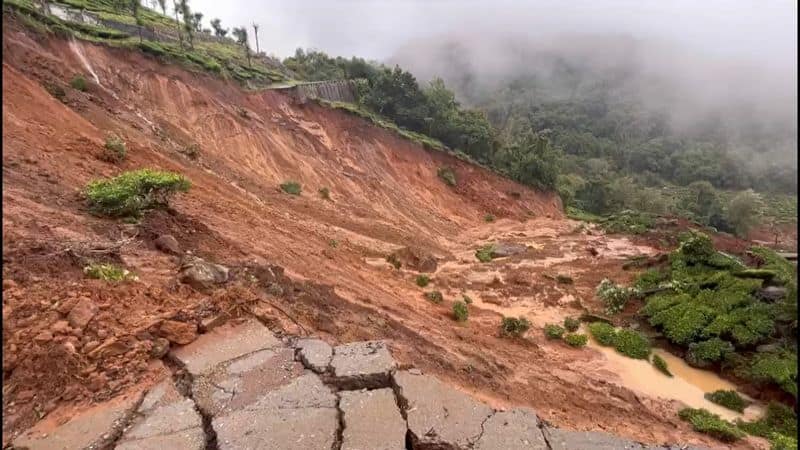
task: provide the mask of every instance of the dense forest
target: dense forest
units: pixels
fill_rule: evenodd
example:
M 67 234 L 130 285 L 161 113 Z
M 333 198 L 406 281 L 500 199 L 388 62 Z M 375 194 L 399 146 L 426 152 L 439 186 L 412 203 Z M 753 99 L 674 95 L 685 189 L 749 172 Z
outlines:
M 510 71 L 502 77 L 484 77 L 458 56 L 464 54 L 459 48 L 445 45 L 435 54 L 452 90 L 437 76 L 426 84 L 399 66 L 391 67 L 357 58 L 333 58 L 320 51 L 299 49 L 283 63 L 305 80 L 357 78 L 366 80 L 360 96 L 361 106 L 393 121 L 402 128 L 425 134 L 521 182 L 542 189 L 557 189 L 567 207 L 597 214 L 610 214 L 628 209 L 657 214 L 678 214 L 728 232 L 746 233 L 757 221 L 781 222 L 796 217 L 797 159 L 788 157 L 796 146 L 796 124 L 777 121 L 755 120 L 738 110 L 726 115 L 711 112 L 678 127 L 666 107 L 656 108 L 640 96 L 637 75 L 613 65 L 599 70 L 589 64 L 580 64 L 566 56 L 549 54 L 537 59 L 548 71 Z

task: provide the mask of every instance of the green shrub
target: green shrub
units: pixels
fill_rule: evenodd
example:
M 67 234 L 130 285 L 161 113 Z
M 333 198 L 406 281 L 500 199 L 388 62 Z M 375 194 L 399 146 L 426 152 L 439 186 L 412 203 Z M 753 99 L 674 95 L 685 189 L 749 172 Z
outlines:
M 453 305 L 453 314 L 456 321 L 462 322 L 468 320 L 468 311 L 467 304 L 461 301 L 456 301 Z
M 492 253 L 494 250 L 494 244 L 488 244 L 481 247 L 476 251 L 475 255 L 478 260 L 483 263 L 492 261 Z
M 86 79 L 81 75 L 79 74 L 74 76 L 70 82 L 70 86 L 75 89 L 81 91 L 85 92 L 88 87 Z
M 620 353 L 634 359 L 648 359 L 651 350 L 649 340 L 644 336 L 634 330 L 628 329 L 622 329 L 617 331 L 616 335 L 614 338 L 614 348 Z
M 448 186 L 456 186 L 457 182 L 454 171 L 448 167 L 440 167 L 437 172 L 438 177 L 444 181 Z
M 717 338 L 713 338 L 708 340 L 699 342 L 694 342 L 689 344 L 689 348 L 685 358 L 690 365 L 697 367 L 707 367 L 712 364 L 723 360 L 727 355 L 734 352 L 734 347 L 730 342 Z
M 564 341 L 570 346 L 578 348 L 583 347 L 587 344 L 588 340 L 588 336 L 584 334 L 571 333 L 564 335 Z
M 325 200 L 330 200 L 330 192 L 328 188 L 326 187 L 322 187 L 324 188 L 320 188 L 318 192 L 319 192 L 320 197 Z
M 679 411 L 679 418 L 690 423 L 695 431 L 708 434 L 720 440 L 727 442 L 732 442 L 744 437 L 745 433 L 738 429 L 737 427 L 704 409 L 685 408 Z
M 491 214 L 486 214 L 484 217 L 485 222 L 492 222 L 495 220 L 495 216 Z
M 104 148 L 103 159 L 108 160 L 106 161 L 117 163 L 123 161 L 126 156 L 126 145 L 120 138 L 112 134 L 111 136 L 107 137 Z
M 329 241 L 329 245 L 333 248 L 339 247 L 338 246 L 338 240 L 334 239 L 330 239 Z
M 580 321 L 577 319 L 570 317 L 566 317 L 563 323 L 565 329 L 571 332 L 574 332 L 578 330 L 580 326 Z
M 170 172 L 146 169 L 126 172 L 114 178 L 92 181 L 86 186 L 85 194 L 89 201 L 91 209 L 96 213 L 113 217 L 126 216 L 138 216 L 145 210 L 160 206 L 168 205 L 168 198 L 176 192 L 185 192 L 190 188 L 191 184 L 184 176 Z
M 390 263 L 394 268 L 399 270 L 401 268 L 402 264 L 396 257 L 396 256 L 392 254 L 393 255 L 389 255 L 386 257 L 386 261 Z
M 129 280 L 134 280 L 137 278 L 127 270 L 111 264 L 103 263 L 93 263 L 83 268 L 84 273 L 90 278 L 99 279 L 106 281 L 113 281 L 113 282 Z
M 664 374 L 669 377 L 674 377 L 669 370 L 666 361 L 658 355 L 654 353 L 653 357 L 652 362 L 656 369 Z
M 561 339 L 565 332 L 564 328 L 558 325 L 554 324 L 546 324 L 544 328 L 544 333 L 548 339 Z
M 790 436 L 785 435 L 777 433 L 771 433 L 768 438 L 771 445 L 771 450 L 798 450 L 798 442 L 796 437 Z
M 426 275 L 418 275 L 416 278 L 416 284 L 420 287 L 424 287 L 428 285 L 430 281 L 430 278 Z
M 300 184 L 294 181 L 287 181 L 287 182 L 280 184 L 280 189 L 284 192 L 291 195 L 300 195 L 302 189 Z
M 797 398 L 797 357 L 796 353 L 785 351 L 781 352 L 756 354 L 753 359 L 748 373 L 748 377 L 756 381 L 765 382 L 771 382 L 780 386 L 783 390 Z
M 749 403 L 734 390 L 718 390 L 713 392 L 704 394 L 704 397 L 708 400 L 731 410 L 742 413 Z
M 434 303 L 439 304 L 443 302 L 443 295 L 438 291 L 431 291 L 424 294 L 425 298 Z
M 599 220 L 600 226 L 608 233 L 621 233 L 642 234 L 654 226 L 654 219 L 653 215 L 645 213 L 626 210 Z
M 530 322 L 526 318 L 522 317 L 517 318 L 511 317 L 503 317 L 501 323 L 501 334 L 505 336 L 519 337 L 525 334 L 530 327 Z
M 761 418 L 753 422 L 745 422 L 738 419 L 736 423 L 739 428 L 750 434 L 767 438 L 774 434 L 778 434 L 791 437 L 797 436 L 797 418 L 796 414 L 792 408 L 786 405 L 775 402 L 770 402 L 767 407 L 765 412 Z
M 608 279 L 603 279 L 596 289 L 596 293 L 603 302 L 606 308 L 606 312 L 609 314 L 615 314 L 623 310 L 628 300 L 629 300 L 638 294 L 637 290 L 633 288 L 618 286 Z
M 617 332 L 613 326 L 604 322 L 593 322 L 587 326 L 588 329 L 593 338 L 601 345 L 606 346 L 613 346 L 614 344 Z
M 573 278 L 567 275 L 560 274 L 556 276 L 556 279 L 557 283 L 562 284 L 573 284 Z
M 465 294 L 462 296 L 464 303 L 468 305 L 473 303 L 473 301 L 470 297 Z

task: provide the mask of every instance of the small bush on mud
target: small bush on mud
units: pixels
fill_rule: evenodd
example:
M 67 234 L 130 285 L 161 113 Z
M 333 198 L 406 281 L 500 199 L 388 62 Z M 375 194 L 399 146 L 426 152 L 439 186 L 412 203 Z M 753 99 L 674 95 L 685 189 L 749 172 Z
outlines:
M 580 326 L 580 321 L 577 319 L 570 317 L 566 317 L 564 320 L 564 328 L 571 332 L 574 332 L 578 330 Z
M 530 327 L 530 322 L 524 317 L 517 318 L 511 317 L 503 317 L 501 324 L 501 334 L 504 336 L 519 337 L 525 334 Z
M 456 301 L 453 305 L 453 312 L 455 320 L 461 322 L 468 320 L 468 311 L 467 304 L 461 301 Z
M 488 244 L 481 247 L 476 251 L 475 255 L 477 259 L 481 262 L 490 262 L 492 259 L 492 253 L 494 250 L 494 244 Z
M 334 239 L 330 239 L 329 241 L 329 245 L 333 248 L 339 247 L 338 246 L 338 240 Z
M 570 333 L 564 336 L 564 341 L 570 346 L 578 348 L 583 347 L 587 344 L 588 340 L 588 336 L 584 334 Z
M 657 354 L 653 356 L 652 362 L 654 366 L 658 370 L 664 374 L 669 377 L 674 377 L 669 370 L 666 361 Z
M 86 79 L 82 75 L 78 75 L 74 76 L 70 82 L 70 86 L 75 89 L 81 91 L 85 92 L 88 87 Z
M 495 216 L 491 214 L 488 214 L 484 216 L 484 217 L 485 222 L 492 222 L 495 220 Z
M 561 339 L 565 332 L 564 328 L 556 324 L 545 324 L 544 330 L 545 336 L 549 339 Z
M 126 145 L 120 138 L 114 135 L 109 135 L 106 140 L 104 148 L 103 159 L 110 162 L 115 163 L 123 161 L 126 157 Z
M 614 339 L 614 348 L 620 353 L 634 359 L 648 359 L 651 350 L 649 340 L 644 336 L 634 330 L 628 329 L 623 329 L 616 332 Z
M 84 273 L 90 278 L 98 279 L 106 281 L 115 281 L 134 280 L 137 278 L 127 270 L 111 264 L 101 263 L 93 263 L 83 268 Z
M 448 186 L 456 186 L 457 182 L 454 171 L 448 167 L 440 167 L 437 172 L 438 177 L 444 181 Z
M 418 275 L 416 278 L 416 284 L 420 287 L 425 287 L 429 284 L 430 280 L 430 278 L 426 275 Z
M 567 275 L 559 274 L 556 277 L 556 279 L 557 283 L 562 284 L 573 284 L 573 278 Z
M 610 279 L 603 279 L 596 289 L 596 294 L 603 302 L 606 308 L 606 312 L 609 314 L 615 314 L 623 310 L 628 300 L 634 297 L 638 294 L 637 290 L 633 288 L 615 285 Z
M 705 341 L 690 343 L 688 351 L 685 358 L 688 363 L 693 366 L 702 368 L 723 360 L 727 355 L 734 352 L 734 346 L 729 342 L 715 337 Z
M 443 302 L 443 296 L 440 291 L 431 291 L 424 294 L 425 298 L 434 303 L 439 304 Z
M 690 423 L 695 431 L 708 434 L 720 440 L 727 442 L 732 442 L 744 437 L 745 433 L 732 424 L 722 419 L 718 416 L 704 409 L 685 408 L 679 411 L 679 418 Z
M 606 346 L 613 346 L 614 344 L 617 332 L 613 326 L 604 322 L 594 322 L 588 325 L 588 329 L 593 338 L 601 345 Z
M 197 159 L 199 155 L 200 151 L 200 147 L 197 143 L 193 143 L 183 148 L 180 152 L 188 157 L 193 160 Z
M 713 392 L 704 394 L 704 397 L 708 400 L 731 410 L 742 413 L 749 404 L 750 403 L 743 398 L 734 390 L 718 390 Z
M 328 188 L 326 187 L 322 187 L 324 188 L 320 188 L 318 192 L 319 192 L 320 197 L 325 200 L 330 200 L 330 192 Z
M 465 294 L 462 296 L 464 303 L 468 305 L 473 303 L 473 301 L 470 297 Z
M 395 255 L 394 256 L 393 254 L 386 257 L 386 261 L 390 263 L 394 268 L 398 270 L 402 267 L 402 263 L 397 259 Z
M 91 209 L 96 213 L 112 217 L 129 216 L 138 216 L 145 210 L 167 205 L 169 197 L 178 192 L 186 192 L 192 184 L 184 176 L 170 172 L 147 169 L 125 172 L 115 178 L 91 181 L 86 187 L 85 194 L 89 201 Z
M 302 189 L 300 184 L 294 181 L 287 181 L 287 182 L 280 184 L 280 189 L 284 192 L 291 195 L 300 195 Z

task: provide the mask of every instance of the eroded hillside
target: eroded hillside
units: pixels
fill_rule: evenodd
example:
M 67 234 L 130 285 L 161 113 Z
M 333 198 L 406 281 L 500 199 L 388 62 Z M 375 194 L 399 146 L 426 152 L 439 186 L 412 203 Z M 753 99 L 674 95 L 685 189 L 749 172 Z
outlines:
M 158 378 L 161 340 L 192 341 L 196 325 L 214 317 L 252 315 L 284 333 L 321 335 L 335 344 L 365 339 L 387 339 L 399 363 L 420 367 L 498 406 L 528 405 L 559 426 L 612 432 L 649 443 L 692 442 L 717 447 L 721 444 L 693 432 L 675 416 L 676 403 L 637 394 L 622 385 L 599 350 L 574 349 L 546 340 L 540 330 L 545 322 L 581 312 L 593 299 L 594 288 L 604 276 L 623 282 L 633 278 L 621 265 L 627 256 L 656 253 L 659 244 L 603 235 L 565 219 L 557 196 L 530 189 L 441 152 L 429 151 L 353 116 L 310 103 L 300 106 L 282 94 L 268 91 L 246 92 L 235 84 L 161 63 L 144 54 L 30 34 L 4 19 L 3 58 L 4 440 L 50 413 L 102 401 Z M 168 211 L 152 211 L 135 223 L 92 216 L 81 193 L 88 181 L 146 167 L 176 171 L 192 180 L 190 192 L 176 197 Z M 216 289 L 202 293 L 176 281 L 181 258 L 156 249 L 155 239 L 166 234 L 174 236 L 180 249 L 231 268 L 231 281 Z M 397 270 L 384 260 L 388 254 L 407 245 L 420 248 L 440 259 L 431 284 L 446 298 L 442 305 L 428 302 L 414 282 L 417 272 L 406 267 Z M 113 261 L 137 275 L 139 280 L 117 284 L 84 278 L 83 268 L 90 261 Z M 533 329 L 526 340 L 505 340 L 497 334 L 501 314 L 532 313 Z M 481 265 L 473 256 L 478 246 L 500 240 L 526 245 L 524 253 Z M 451 303 L 465 292 L 476 299 L 467 326 L 451 320 Z M 112 133 L 126 142 L 127 158 L 118 164 L 103 160 L 105 140 Z M 300 197 L 283 193 L 277 186 L 291 179 L 303 185 Z M 452 167 L 458 183 L 451 188 L 436 175 L 441 167 Z M 86 92 L 69 87 L 73 76 L 83 73 L 89 83 Z M 187 329 L 165 330 L 164 322 L 192 325 Z M 575 284 L 558 284 L 557 274 L 570 275 Z M 327 187 L 330 201 L 317 193 Z

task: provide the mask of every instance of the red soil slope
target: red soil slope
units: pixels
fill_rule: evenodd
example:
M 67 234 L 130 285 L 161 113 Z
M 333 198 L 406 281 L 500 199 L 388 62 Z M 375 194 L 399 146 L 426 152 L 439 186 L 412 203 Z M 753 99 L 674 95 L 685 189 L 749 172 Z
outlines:
M 442 153 L 426 150 L 353 116 L 311 104 L 300 106 L 276 92 L 246 92 L 234 84 L 156 61 L 142 54 L 32 35 L 3 20 L 3 298 L 4 440 L 57 408 L 105 400 L 153 377 L 152 350 L 164 319 L 194 324 L 223 310 L 232 315 L 253 313 L 279 331 L 319 334 L 333 342 L 378 338 L 389 340 L 398 359 L 449 380 L 497 404 L 526 404 L 538 409 L 545 418 L 565 427 L 607 430 L 649 442 L 688 441 L 713 445 L 713 441 L 690 432 L 666 402 L 642 399 L 605 381 L 606 373 L 590 370 L 595 353 L 554 346 L 539 335 L 515 342 L 497 337 L 498 313 L 475 307 L 466 327 L 449 318 L 450 300 L 469 285 L 472 274 L 443 275 L 437 285 L 449 298 L 443 306 L 424 301 L 410 271 L 396 271 L 379 261 L 393 250 L 413 243 L 458 266 L 483 239 L 526 235 L 537 229 L 553 230 L 539 257 L 556 257 L 563 252 L 555 237 L 570 234 L 576 224 L 564 220 L 556 195 L 537 192 Z M 170 211 L 155 211 L 136 224 L 90 216 L 80 193 L 88 181 L 147 166 L 184 173 L 194 184 L 189 192 L 176 198 Z M 172 234 L 184 249 L 232 268 L 232 282 L 210 293 L 200 293 L 176 281 L 178 258 L 157 251 L 152 240 L 164 233 Z M 563 261 L 584 274 L 570 291 L 589 303 L 598 280 L 610 273 L 626 281 L 618 260 L 584 262 L 576 256 Z M 82 267 L 90 259 L 116 261 L 138 274 L 139 281 L 114 284 L 83 278 Z M 106 136 L 113 132 L 127 143 L 128 158 L 118 165 L 101 160 Z M 555 283 L 520 264 L 502 295 L 512 295 L 536 278 L 536 283 Z M 94 306 L 97 312 L 83 331 L 65 325 L 66 313 L 77 304 Z M 281 192 L 277 185 L 289 179 L 302 183 L 304 193 L 298 198 Z M 437 178 L 438 167 L 452 166 L 459 184 L 453 189 Z M 90 81 L 87 93 L 69 88 L 69 80 L 80 72 Z M 603 239 L 579 234 L 568 245 L 579 250 L 584 241 L 602 246 Z M 60 102 L 44 88 L 53 82 L 65 88 L 66 98 Z M 563 291 L 543 289 L 543 301 L 556 304 Z M 328 187 L 332 200 L 322 200 L 316 190 Z M 184 154 L 192 145 L 200 149 L 197 160 Z M 502 220 L 486 225 L 483 218 L 489 212 Z M 80 53 L 100 79 L 95 84 Z M 111 351 L 91 352 L 100 344 Z M 119 249 L 111 244 L 127 239 Z

